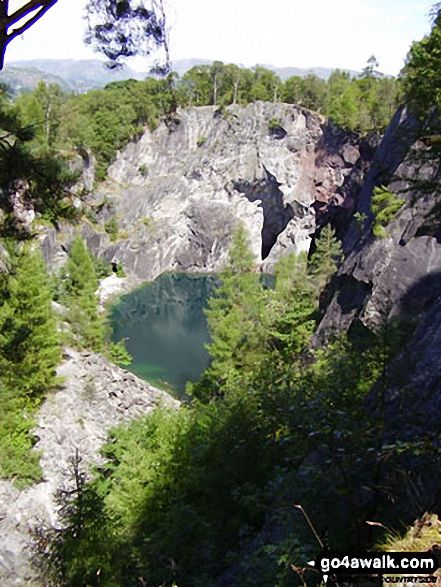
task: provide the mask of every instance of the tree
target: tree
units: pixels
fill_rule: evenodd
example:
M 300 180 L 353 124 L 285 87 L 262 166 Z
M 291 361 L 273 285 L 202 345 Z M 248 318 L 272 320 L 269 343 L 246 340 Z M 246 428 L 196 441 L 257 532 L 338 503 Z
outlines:
M 231 64 L 224 66 L 225 77 L 224 79 L 228 94 L 227 98 L 229 103 L 234 105 L 238 102 L 239 98 L 239 87 L 243 80 L 244 70 L 234 64 Z
M 376 55 L 371 55 L 369 59 L 367 60 L 367 64 L 365 68 L 363 69 L 362 76 L 364 78 L 370 78 L 375 77 L 375 72 L 376 70 L 379 66 L 379 64 L 375 56 Z
M 60 122 L 62 105 L 67 99 L 59 85 L 55 84 L 46 85 L 44 81 L 40 80 L 35 91 L 25 93 L 16 100 L 14 104 L 14 109 L 18 114 L 22 124 L 25 126 L 29 126 L 34 129 L 36 139 L 39 145 L 47 148 L 52 147 L 55 139 Z
M 343 255 L 342 250 L 341 242 L 336 238 L 334 230 L 329 223 L 322 229 L 319 238 L 315 241 L 316 249 L 311 258 L 310 267 L 310 273 L 317 279 L 320 289 L 324 287 L 329 281 L 332 276 L 336 271 L 339 263 Z
M 282 94 L 282 101 L 296 105 L 301 105 L 302 103 L 304 86 L 303 79 L 298 76 L 293 76 L 288 78 L 283 85 Z
M 209 307 L 206 312 L 208 325 L 212 341 L 207 347 L 212 360 L 208 370 L 209 378 L 221 389 L 225 390 L 233 387 L 242 376 L 247 377 L 253 369 L 253 365 L 257 365 L 262 351 L 261 339 L 263 332 L 261 317 L 264 301 L 263 290 L 258 273 L 254 271 L 254 258 L 248 247 L 246 231 L 241 224 L 233 236 L 229 257 L 229 266 L 221 276 L 221 286 L 217 289 L 216 294 L 209 302 Z
M 357 128 L 358 118 L 359 92 L 356 87 L 351 81 L 350 74 L 336 69 L 331 75 L 328 81 L 328 95 L 326 109 L 326 115 L 330 117 L 338 125 L 351 130 Z
M 386 232 L 384 228 L 393 218 L 404 204 L 404 200 L 397 197 L 394 193 L 390 191 L 385 186 L 375 187 L 371 205 L 371 210 L 374 215 L 375 219 L 373 230 L 374 234 L 379 237 L 386 237 Z
M 371 116 L 375 128 L 383 130 L 387 127 L 393 115 L 397 109 L 401 96 L 401 88 L 396 78 L 381 78 L 376 81 L 375 99 L 373 104 Z
M 278 98 L 279 90 L 282 86 L 282 83 L 279 77 L 272 71 L 260 66 L 255 66 L 253 69 L 253 76 L 252 85 L 250 89 L 249 96 L 249 101 L 255 101 L 259 100 L 276 102 Z
M 420 41 L 413 44 L 408 55 L 407 62 L 400 75 L 404 80 L 404 89 L 406 101 L 414 107 L 425 118 L 428 112 L 429 108 L 435 105 L 441 107 L 441 10 L 438 10 L 431 33 Z
M 291 254 L 277 261 L 275 269 L 276 284 L 274 290 L 270 291 L 267 315 L 272 338 L 271 343 L 272 348 L 269 362 L 273 371 L 277 365 L 277 357 L 290 371 L 298 361 L 300 355 L 307 345 L 309 341 L 315 326 L 314 313 L 317 307 L 317 298 L 314 285 L 310 277 L 307 273 L 307 262 L 306 255 L 297 255 Z
M 212 77 L 213 83 L 213 106 L 218 104 L 219 91 L 221 87 L 224 75 L 225 75 L 225 67 L 222 61 L 214 61 L 210 68 L 210 73 Z
M 52 311 L 50 290 L 44 265 L 40 255 L 27 244 L 20 248 L 12 241 L 3 243 L 8 252 L 3 259 L 9 270 L 1 275 L 0 284 L 0 476 L 14 479 L 21 487 L 42 477 L 37 451 L 30 452 L 36 441 L 31 431 L 35 425 L 34 414 L 47 392 L 56 382 L 56 369 L 61 357 L 61 349 L 56 320 Z
M 156 71 L 163 73 L 170 69 L 170 64 L 166 31 L 166 20 L 162 0 L 151 0 L 149 9 L 143 5 L 139 6 L 135 0 L 90 0 L 86 7 L 87 23 L 86 42 L 92 45 L 94 49 L 103 53 L 114 64 L 110 67 L 119 67 L 124 59 L 138 55 L 143 56 L 149 55 L 154 49 L 164 48 L 165 53 L 165 62 L 161 65 L 156 66 Z M 0 0 L 0 70 L 4 65 L 4 57 L 7 46 L 13 39 L 22 34 L 34 24 L 51 8 L 56 4 L 58 0 L 29 0 L 20 8 L 11 13 L 9 11 L 10 0 Z
M 209 65 L 202 65 L 198 66 L 195 66 L 185 73 L 182 79 L 183 84 L 185 84 L 187 99 L 187 103 L 184 105 L 195 106 L 211 104 L 211 98 L 213 95 L 211 69 Z
M 87 21 L 86 43 L 91 44 L 94 49 L 102 53 L 112 62 L 111 68 L 121 66 L 124 59 L 136 56 L 147 56 L 155 49 L 163 46 L 165 53 L 165 65 L 155 67 L 155 72 L 166 73 L 170 70 L 170 63 L 166 33 L 166 20 L 162 0 L 151 0 L 150 8 L 145 8 L 144 4 L 140 4 L 132 0 L 90 0 L 86 7 Z
M 320 112 L 323 108 L 326 101 L 327 91 L 327 83 L 314 74 L 308 74 L 303 81 L 303 94 L 301 104 L 307 108 L 313 110 Z
M 104 327 L 103 322 L 97 311 L 97 299 L 95 293 L 98 286 L 98 282 L 92 260 L 82 238 L 77 234 L 72 243 L 70 253 L 66 268 L 67 272 L 66 296 L 69 309 L 68 317 L 74 337 L 74 342 L 81 348 L 85 347 L 97 351 L 102 350 L 104 337 Z
M 8 44 L 15 38 L 21 35 L 43 16 L 50 8 L 56 4 L 57 0 L 30 0 L 14 12 L 9 15 L 9 0 L 0 0 L 0 69 L 3 69 L 5 52 Z M 24 19 L 26 19 L 22 25 L 18 24 Z M 17 28 L 11 28 L 17 25 Z
M 19 252 L 13 250 L 7 286 L 7 298 L 4 302 L 3 309 L 1 355 L 3 377 L 23 395 L 39 397 L 55 382 L 55 369 L 60 359 L 60 343 L 56 328 L 56 322 L 52 312 L 50 287 L 44 265 L 39 253 L 32 250 L 29 245 L 25 245 Z

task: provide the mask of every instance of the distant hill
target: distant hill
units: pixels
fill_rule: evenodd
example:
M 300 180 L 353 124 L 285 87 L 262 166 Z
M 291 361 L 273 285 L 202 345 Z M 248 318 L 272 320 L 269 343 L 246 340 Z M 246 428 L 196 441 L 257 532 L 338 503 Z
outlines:
M 40 80 L 50 83 L 58 83 L 64 90 L 76 93 L 84 93 L 90 90 L 104 87 L 108 83 L 132 78 L 140 80 L 145 78 L 149 74 L 138 72 L 126 66 L 122 68 L 114 70 L 107 68 L 104 62 L 99 60 L 76 60 L 54 59 L 10 62 L 0 74 L 0 82 L 5 83 L 10 86 L 13 93 L 20 93 L 34 89 Z
M 214 61 L 207 59 L 207 60 L 196 58 L 189 58 L 187 59 L 181 59 L 173 60 L 172 65 L 172 70 L 179 74 L 180 78 L 181 77 L 194 66 L 205 65 L 209 65 Z
M 299 68 L 295 67 L 285 67 L 281 68 L 275 67 L 268 65 L 262 65 L 265 67 L 273 71 L 284 81 L 293 76 L 305 77 L 310 74 L 314 74 L 320 78 L 327 80 L 335 69 L 319 67 L 315 67 L 308 69 Z M 348 73 L 353 77 L 359 76 L 360 72 L 352 70 L 341 68 L 341 71 L 344 71 Z
M 84 93 L 90 90 L 101 88 L 110 82 L 131 79 L 141 80 L 148 76 L 149 72 L 138 72 L 127 66 L 114 70 L 110 70 L 103 61 L 97 60 L 38 59 L 32 60 L 10 62 L 0 74 L 0 83 L 4 83 L 9 86 L 13 94 L 18 94 L 35 89 L 40 79 L 48 83 L 58 83 L 65 91 L 77 93 Z M 312 73 L 323 79 L 328 79 L 333 70 L 329 68 L 316 67 L 308 69 L 292 67 L 276 67 L 265 64 L 262 66 L 275 72 L 284 81 L 294 75 L 302 77 Z M 213 60 L 195 59 L 178 59 L 173 62 L 173 70 L 181 76 L 196 65 L 210 64 Z M 353 76 L 358 75 L 356 71 L 348 71 Z
M 268 64 L 259 64 L 261 66 L 273 71 L 284 81 L 293 76 L 305 77 L 309 74 L 314 74 L 323 79 L 327 80 L 334 70 L 333 68 L 313 67 L 308 69 L 295 67 L 278 67 Z M 193 59 L 180 59 L 173 61 L 173 71 L 175 71 L 181 76 L 187 71 L 196 65 L 211 64 L 213 60 Z M 353 77 L 357 76 L 361 72 L 341 68 L 343 72 L 346 71 Z M 242 67 L 252 68 L 250 66 L 245 66 L 242 64 L 236 64 Z
M 65 91 L 74 91 L 65 80 L 58 76 L 49 74 L 34 67 L 25 67 L 7 66 L 4 70 L 0 72 L 0 83 L 6 84 L 13 95 L 21 94 L 21 93 L 35 89 L 39 81 L 42 80 L 47 84 L 54 83 L 60 85 Z

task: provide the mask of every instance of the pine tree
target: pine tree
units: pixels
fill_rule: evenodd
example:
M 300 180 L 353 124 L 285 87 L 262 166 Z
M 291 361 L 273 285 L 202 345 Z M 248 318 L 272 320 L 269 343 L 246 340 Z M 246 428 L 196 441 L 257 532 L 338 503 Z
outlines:
M 1 378 L 9 388 L 13 386 L 20 395 L 39 397 L 55 382 L 55 370 L 60 360 L 60 342 L 51 305 L 51 293 L 45 268 L 40 254 L 31 250 L 30 246 L 25 246 L 12 261 L 12 272 L 7 281 L 7 297 L 0 311 L 0 319 L 2 330 L 0 341 L 0 361 L 3 367 Z
M 426 118 L 430 108 L 434 106 L 441 107 L 441 11 L 439 5 L 435 5 L 433 13 L 435 18 L 431 33 L 418 42 L 414 42 L 408 55 L 406 64 L 400 75 L 404 81 L 404 88 L 406 101 L 419 113 L 422 119 Z
M 33 251 L 29 245 L 24 245 L 20 251 L 15 243 L 10 243 L 5 246 L 7 251 L 8 271 L 0 275 L 0 375 L 0 476 L 13 478 L 19 485 L 23 486 L 40 478 L 41 474 L 37 451 L 30 452 L 36 440 L 31 431 L 34 425 L 33 415 L 46 393 L 56 382 L 56 369 L 61 357 L 61 350 L 56 321 L 52 311 L 51 300 L 51 293 L 44 265 L 39 253 Z
M 271 293 L 268 315 L 271 322 L 270 327 L 276 351 L 281 361 L 290 368 L 307 345 L 315 327 L 314 313 L 317 307 L 317 298 L 314 285 L 307 273 L 307 265 L 306 256 L 292 254 L 280 259 L 275 268 L 276 283 L 275 288 Z M 276 364 L 276 357 L 273 353 L 271 360 L 272 365 Z
M 247 376 L 259 364 L 262 347 L 261 342 L 264 332 L 261 319 L 265 298 L 259 275 L 254 269 L 254 258 L 248 247 L 246 232 L 241 225 L 233 236 L 229 257 L 229 266 L 221 276 L 222 283 L 209 303 L 209 308 L 206 312 L 208 325 L 212 341 L 207 347 L 212 360 L 208 375 L 222 387 L 230 387 Z
M 334 273 L 335 273 L 343 255 L 341 243 L 335 236 L 335 232 L 329 224 L 322 229 L 319 237 L 316 241 L 316 249 L 311 258 L 310 265 L 310 273 L 316 280 L 321 290 L 329 281 Z
M 375 187 L 371 203 L 371 210 L 375 217 L 375 222 L 373 228 L 374 234 L 379 237 L 386 237 L 386 232 L 384 228 L 393 218 L 404 204 L 404 200 L 397 197 L 394 193 L 390 191 L 385 186 Z
M 67 304 L 69 308 L 68 319 L 70 323 L 75 342 L 80 348 L 90 348 L 95 351 L 99 351 L 103 348 L 104 330 L 103 319 L 98 315 L 96 293 L 98 282 L 93 263 L 88 251 L 81 237 L 77 235 L 73 240 L 67 265 Z

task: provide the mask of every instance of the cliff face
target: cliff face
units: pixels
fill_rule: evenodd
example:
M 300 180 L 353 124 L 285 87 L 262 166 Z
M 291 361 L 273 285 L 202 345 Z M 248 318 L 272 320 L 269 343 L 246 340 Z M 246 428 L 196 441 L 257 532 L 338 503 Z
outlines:
M 384 321 L 384 317 L 398 317 L 414 325 L 414 330 L 396 361 L 402 374 L 400 384 L 396 384 L 388 392 L 388 416 L 396 425 L 401 437 L 417 438 L 420 432 L 434 431 L 434 443 L 438 432 L 439 408 L 441 404 L 441 302 L 441 151 L 436 141 L 417 139 L 425 134 L 425 128 L 404 109 L 399 109 L 378 149 L 359 196 L 358 210 L 368 215 L 363 232 L 358 235 L 354 225 L 347 230 L 344 239 L 347 256 L 334 283 L 334 291 L 317 333 L 318 341 L 329 328 L 347 332 L 358 320 L 370 328 Z M 404 200 L 404 205 L 386 228 L 386 237 L 376 239 L 372 233 L 373 220 L 369 209 L 374 186 L 387 185 L 388 189 Z M 407 412 L 410 408 L 415 415 L 412 426 L 400 427 L 399 415 Z
M 140 380 L 132 374 L 108 362 L 100 356 L 93 353 L 80 353 L 70 350 L 65 353 L 65 359 L 58 371 L 59 376 L 65 378 L 62 388 L 52 397 L 48 398 L 39 411 L 37 424 L 34 433 L 38 439 L 35 449 L 41 451 L 40 463 L 43 471 L 43 480 L 22 491 L 17 490 L 10 481 L 0 480 L 0 584 L 4 587 L 12 587 L 16 585 L 42 585 L 37 571 L 32 565 L 32 552 L 30 532 L 40 527 L 59 527 L 56 494 L 61 491 L 68 492 L 75 489 L 73 464 L 77 453 L 81 460 L 80 471 L 90 477 L 90 467 L 103 461 L 98 451 L 106 440 L 108 430 L 117 425 L 151 412 L 158 402 L 177 407 L 178 403 L 165 393 Z
M 359 319 L 366 325 L 376 325 L 387 307 L 388 315 L 409 318 L 422 317 L 436 300 L 441 282 L 441 226 L 439 201 L 441 197 L 440 176 L 440 153 L 436 146 L 426 146 L 418 138 L 423 131 L 423 125 L 416 120 L 404 109 L 399 109 L 377 150 L 372 165 L 365 177 L 359 196 L 357 210 L 367 216 L 362 233 L 356 230 L 355 221 L 346 229 L 343 241 L 347 256 L 336 281 L 334 295 L 321 324 L 321 331 L 330 327 L 347 330 L 355 318 Z M 403 206 L 386 228 L 386 237 L 378 238 L 373 236 L 373 219 L 370 206 L 374 188 L 383 184 L 399 198 L 405 201 Z
M 364 172 L 358 136 L 332 127 L 316 114 L 290 105 L 258 102 L 245 107 L 231 106 L 221 111 L 213 107 L 191 108 L 179 111 L 175 119 L 152 132 L 147 131 L 138 142 L 129 144 L 109 169 L 109 178 L 92 196 L 97 210 L 104 203 L 113 209 L 119 224 L 120 233 L 117 242 L 110 243 L 108 236 L 91 225 L 84 225 L 82 231 L 92 251 L 122 264 L 126 272 L 144 280 L 151 280 L 166 270 L 197 271 L 217 271 L 226 263 L 231 235 L 240 220 L 249 234 L 257 264 L 270 271 L 277 257 L 289 251 L 307 251 L 315 228 L 316 212 L 323 213 L 329 206 L 343 209 L 354 204 L 344 191 L 349 181 L 359 184 Z M 44 242 L 46 256 L 52 259 L 59 249 L 54 233 Z M 64 237 L 69 240 L 69 229 Z

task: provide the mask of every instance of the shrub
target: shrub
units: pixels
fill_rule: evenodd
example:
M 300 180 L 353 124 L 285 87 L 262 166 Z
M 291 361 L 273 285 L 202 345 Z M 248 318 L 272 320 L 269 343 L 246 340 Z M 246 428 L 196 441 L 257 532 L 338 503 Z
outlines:
M 149 172 L 148 166 L 145 164 L 141 164 L 138 169 L 138 173 L 139 172 L 141 176 L 146 177 L 148 176 Z
M 386 232 L 384 228 L 394 217 L 403 205 L 405 200 L 397 198 L 397 195 L 390 191 L 383 185 L 374 189 L 374 193 L 371 204 L 371 210 L 374 215 L 375 220 L 373 230 L 376 237 L 386 237 Z
M 118 236 L 119 228 L 117 217 L 114 215 L 104 224 L 105 231 L 109 234 L 111 241 L 113 241 L 117 240 Z
M 280 127 L 281 126 L 280 121 L 279 119 L 273 118 L 269 121 L 269 125 L 268 125 L 270 130 L 273 130 Z

